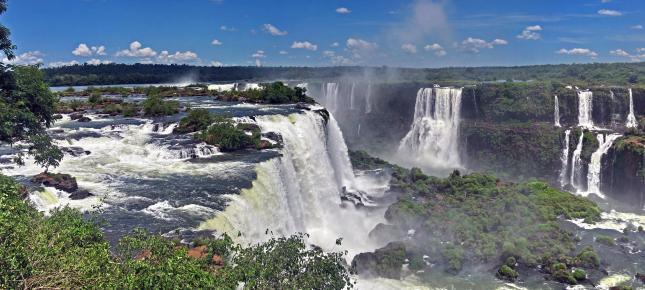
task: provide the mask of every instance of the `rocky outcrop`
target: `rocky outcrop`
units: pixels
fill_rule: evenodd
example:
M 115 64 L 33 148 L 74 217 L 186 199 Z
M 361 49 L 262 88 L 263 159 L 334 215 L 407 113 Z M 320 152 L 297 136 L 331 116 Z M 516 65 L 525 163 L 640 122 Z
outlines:
M 33 182 L 42 184 L 45 186 L 53 187 L 60 190 L 72 193 L 78 190 L 78 186 L 75 178 L 68 174 L 60 174 L 43 172 L 39 174 L 32 177 L 31 180 Z
M 601 189 L 605 194 L 617 199 L 636 206 L 640 209 L 645 205 L 645 136 L 627 136 L 617 140 L 614 145 L 603 159 L 603 167 L 601 179 Z
M 400 242 L 393 242 L 382 248 L 370 253 L 362 253 L 357 255 L 352 262 L 352 269 L 360 275 L 368 277 L 382 277 L 392 279 L 401 279 L 401 270 L 406 258 L 406 254 L 405 245 Z
M 87 198 L 93 196 L 93 194 L 86 190 L 78 190 L 74 192 L 68 197 L 72 200 L 79 200 Z

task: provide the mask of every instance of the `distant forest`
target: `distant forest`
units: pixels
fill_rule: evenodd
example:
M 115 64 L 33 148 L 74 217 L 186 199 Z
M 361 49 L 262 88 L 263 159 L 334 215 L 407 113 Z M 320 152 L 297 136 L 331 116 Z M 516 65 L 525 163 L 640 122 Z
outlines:
M 252 81 L 287 80 L 328 80 L 346 77 L 363 78 L 381 81 L 396 82 L 403 81 L 476 83 L 502 81 L 548 81 L 584 85 L 629 85 L 645 82 L 645 62 L 638 63 L 604 63 L 547 65 L 504 67 L 455 67 L 432 69 L 395 68 L 387 67 L 215 67 L 180 65 L 134 64 L 78 65 L 44 69 L 47 81 L 53 86 L 171 83 L 188 81 L 197 82 L 222 82 L 243 80 Z

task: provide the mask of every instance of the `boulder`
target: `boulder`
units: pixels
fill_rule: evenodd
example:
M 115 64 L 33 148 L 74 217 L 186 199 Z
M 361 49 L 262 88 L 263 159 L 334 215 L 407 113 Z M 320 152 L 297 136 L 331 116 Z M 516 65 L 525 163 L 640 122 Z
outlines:
M 81 113 L 73 113 L 69 115 L 71 120 L 77 120 L 85 116 Z
M 76 120 L 79 122 L 89 122 L 93 120 L 88 117 L 82 116 L 84 117 L 82 117 Z
M 57 120 L 61 119 L 64 117 L 60 114 L 54 114 L 53 116 L 52 114 L 52 119 Z
M 69 198 L 73 200 L 79 200 L 84 199 L 88 197 L 93 196 L 93 194 L 86 190 L 77 190 L 70 195 Z
M 75 178 L 68 174 L 60 174 L 43 172 L 39 174 L 32 177 L 31 180 L 32 182 L 39 183 L 43 184 L 44 186 L 48 186 L 71 193 L 78 191 L 78 186 Z
M 369 238 L 378 241 L 382 241 L 401 240 L 405 239 L 407 235 L 405 231 L 394 225 L 390 225 L 382 223 L 378 223 L 372 230 L 369 234 Z
M 256 149 L 260 150 L 271 149 L 273 147 L 271 143 L 272 142 L 270 142 L 266 140 L 260 140 L 260 141 L 257 146 Z
M 400 242 L 392 242 L 383 248 L 379 249 L 372 253 L 362 253 L 357 255 L 352 262 L 352 269 L 360 275 L 368 277 L 381 277 L 391 279 L 400 279 L 402 267 L 406 259 L 406 249 L 404 244 Z

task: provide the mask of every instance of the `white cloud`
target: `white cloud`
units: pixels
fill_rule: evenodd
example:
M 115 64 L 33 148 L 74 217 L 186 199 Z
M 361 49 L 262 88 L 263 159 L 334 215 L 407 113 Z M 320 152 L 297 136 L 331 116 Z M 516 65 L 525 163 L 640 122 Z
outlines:
M 172 54 L 164 50 L 158 55 L 157 60 L 162 63 L 172 64 L 176 64 L 191 63 L 199 60 L 198 55 L 191 51 L 180 52 L 176 52 Z
M 220 28 L 221 31 L 233 32 L 238 30 L 237 29 L 233 27 L 229 27 L 225 25 L 221 25 Z
M 53 62 L 52 62 L 47 65 L 50 67 L 58 67 L 69 66 L 78 65 L 80 64 L 78 61 L 74 60 L 66 62 L 63 61 Z
M 287 51 L 283 50 L 279 51 L 279 54 L 282 55 L 286 55 L 289 53 Z
M 111 64 L 112 62 L 113 61 L 105 60 L 96 59 L 92 59 L 86 62 L 85 63 L 89 65 L 94 65 L 107 64 Z
M 307 41 L 299 42 L 297 41 L 292 44 L 291 48 L 296 49 L 304 49 L 308 50 L 315 51 L 318 49 L 318 46 Z
M 215 39 L 210 43 L 215 46 L 219 46 L 223 44 L 220 40 L 216 39 Z
M 77 56 L 89 56 L 93 53 L 92 52 L 88 46 L 86 44 L 82 43 L 80 44 L 79 44 L 77 48 L 72 51 L 72 55 L 73 54 Z
M 363 58 L 365 55 L 370 54 L 375 51 L 378 47 L 377 43 L 373 43 L 362 39 L 356 38 L 348 38 L 346 42 L 346 48 L 353 53 L 353 58 Z
M 447 53 L 444 48 L 440 45 L 436 43 L 431 45 L 426 45 L 424 48 L 425 51 L 430 51 L 434 52 L 435 55 L 439 57 L 445 56 Z
M 29 51 L 15 56 L 14 59 L 10 60 L 6 57 L 2 58 L 2 63 L 10 64 L 15 65 L 34 65 L 43 63 L 43 58 L 41 58 L 45 55 L 39 51 Z
M 631 55 L 624 50 L 622 49 L 611 50 L 610 53 L 612 55 L 619 56 L 628 57 Z
M 263 30 L 268 33 L 274 36 L 284 36 L 288 34 L 288 32 L 283 30 L 284 31 L 282 31 L 273 25 L 271 24 L 264 24 L 263 26 Z
M 94 53 L 98 55 L 103 56 L 107 54 L 105 51 L 105 46 L 101 46 L 103 45 L 96 47 L 97 46 L 92 46 L 91 48 Z
M 416 54 L 417 52 L 417 47 L 414 45 L 410 43 L 406 43 L 401 46 L 401 49 L 407 53 L 412 54 Z
M 636 49 L 637 53 L 645 53 L 645 48 L 638 48 Z
M 486 40 L 475 38 L 469 37 L 463 41 L 457 46 L 463 51 L 474 53 L 479 53 L 481 49 L 491 49 L 497 46 L 502 45 L 506 45 L 509 43 L 505 40 L 501 39 L 496 39 L 490 42 L 484 41 Z
M 543 30 L 541 26 L 539 25 L 535 25 L 533 26 L 529 26 L 524 29 L 520 35 L 517 35 L 517 38 L 521 39 L 530 40 L 537 40 L 541 38 L 541 36 L 539 32 Z
M 586 56 L 594 58 L 598 56 L 599 55 L 595 52 L 589 49 L 585 48 L 576 48 L 570 49 L 568 50 L 563 48 L 555 53 L 567 55 L 582 56 Z
M 351 10 L 345 7 L 340 7 L 336 9 L 336 12 L 340 14 L 347 14 L 351 13 Z
M 261 65 L 262 67 L 262 61 L 260 60 L 262 59 L 256 58 L 255 62 L 256 66 L 260 67 Z
M 597 12 L 597 13 L 601 15 L 610 16 L 621 16 L 623 15 L 622 12 L 614 10 L 602 9 Z
M 642 30 L 644 28 L 643 25 L 636 25 L 629 27 L 632 29 L 638 30 Z
M 323 51 L 322 54 L 325 57 L 334 57 L 336 55 L 334 51 L 326 50 L 327 51 Z
M 256 51 L 253 55 L 252 53 L 252 57 L 257 59 L 260 58 L 264 58 L 266 57 L 265 52 L 266 51 L 260 50 Z
M 152 49 L 153 48 L 148 47 L 142 48 L 142 44 L 138 41 L 135 41 L 130 44 L 129 49 L 124 50 L 117 52 L 116 56 L 129 57 L 153 57 L 157 55 L 157 52 Z
M 337 42 L 335 42 L 331 44 L 331 47 L 338 47 L 341 45 Z
M 225 65 L 221 62 L 217 61 L 212 61 L 211 60 L 210 65 L 216 67 L 221 67 Z

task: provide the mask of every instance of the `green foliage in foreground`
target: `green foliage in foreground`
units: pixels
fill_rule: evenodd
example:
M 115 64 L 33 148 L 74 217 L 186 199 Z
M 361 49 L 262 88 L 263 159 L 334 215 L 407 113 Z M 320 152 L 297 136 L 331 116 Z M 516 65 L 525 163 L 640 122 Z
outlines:
M 588 199 L 555 189 L 542 182 L 514 183 L 505 183 L 490 175 L 475 173 L 463 176 L 457 170 L 447 178 L 428 177 L 418 169 L 407 170 L 396 166 L 390 166 L 394 171 L 390 186 L 403 194 L 398 201 L 389 207 L 386 213 L 387 221 L 404 232 L 411 228 L 417 230 L 411 241 L 405 241 L 411 262 L 419 256 L 442 257 L 431 263 L 441 264 L 446 271 L 458 274 L 464 265 L 496 264 L 502 266 L 497 274 L 505 279 L 512 280 L 516 278 L 513 267 L 517 263 L 527 267 L 551 269 L 551 265 L 561 263 L 567 268 L 597 268 L 600 264 L 598 256 L 592 249 L 586 248 L 577 252 L 574 236 L 559 226 L 558 218 L 581 219 L 588 223 L 599 221 L 601 212 L 598 206 Z M 367 155 L 352 153 L 351 157 L 354 164 L 372 165 L 385 162 L 381 160 L 366 161 Z M 567 277 L 560 277 L 567 283 L 576 281 L 572 276 L 571 271 L 567 271 Z M 553 269 L 552 275 L 563 274 Z
M 179 112 L 179 103 L 175 101 L 167 101 L 163 100 L 163 98 L 156 95 L 149 95 L 143 103 L 144 116 L 150 116 L 155 117 L 160 116 L 164 116 L 176 114 Z
M 272 238 L 268 242 L 246 247 L 233 244 L 230 238 L 199 240 L 199 245 L 206 245 L 206 253 L 197 257 L 187 255 L 188 248 L 175 241 L 139 230 L 121 239 L 116 250 L 112 251 L 100 230 L 94 223 L 84 220 L 78 211 L 68 208 L 54 211 L 50 217 L 45 217 L 27 204 L 20 196 L 21 186 L 8 177 L 0 175 L 0 289 L 28 288 L 97 289 L 236 289 L 241 282 L 245 289 L 342 289 L 353 286 L 345 266 L 342 253 L 325 253 L 318 249 L 311 249 L 306 245 L 306 236 L 298 235 L 286 238 Z
M 197 109 L 199 110 L 191 110 L 188 116 L 182 119 L 179 125 L 174 132 L 181 133 L 193 132 L 197 130 L 202 130 L 194 136 L 195 138 L 208 144 L 215 146 L 224 151 L 232 151 L 250 148 L 263 149 L 262 146 L 271 146 L 261 142 L 261 133 L 260 129 L 257 125 L 246 123 L 241 123 L 237 124 L 230 118 L 224 116 L 212 114 L 205 110 Z

